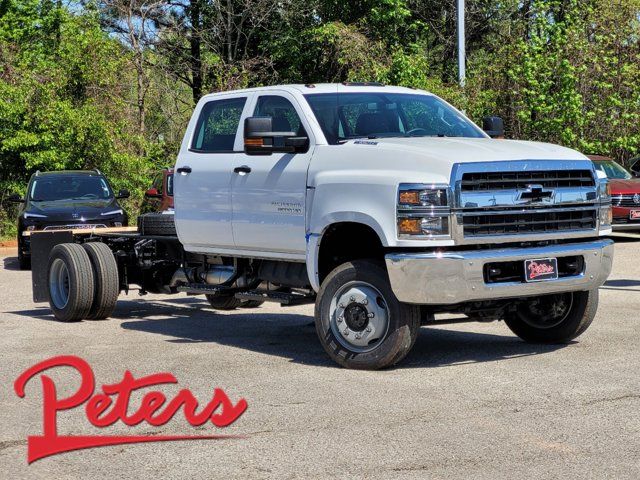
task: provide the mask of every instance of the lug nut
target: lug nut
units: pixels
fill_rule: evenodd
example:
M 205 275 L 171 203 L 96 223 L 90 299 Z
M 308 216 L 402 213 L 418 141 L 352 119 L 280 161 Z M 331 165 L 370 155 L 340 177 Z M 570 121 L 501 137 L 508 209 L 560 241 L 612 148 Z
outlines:
M 339 308 L 344 308 L 344 304 L 340 303 L 338 304 Z
M 363 299 L 361 303 L 362 305 L 366 305 L 368 304 L 368 300 L 366 298 L 364 299 Z
M 354 296 L 350 296 L 350 301 L 353 302 L 355 301 L 355 297 Z
M 369 312 L 368 314 L 368 318 L 374 318 L 375 316 L 374 312 Z
M 360 339 L 361 337 L 361 335 L 360 334 L 356 334 L 355 337 L 356 339 Z
M 350 330 L 346 329 L 343 331 L 343 335 L 345 336 L 349 336 L 349 331 Z
M 365 331 L 368 333 L 370 333 L 372 329 L 370 328 L 372 327 L 367 327 Z
M 344 319 L 343 316 L 339 316 L 341 317 L 338 317 L 337 321 L 338 323 L 342 323 Z

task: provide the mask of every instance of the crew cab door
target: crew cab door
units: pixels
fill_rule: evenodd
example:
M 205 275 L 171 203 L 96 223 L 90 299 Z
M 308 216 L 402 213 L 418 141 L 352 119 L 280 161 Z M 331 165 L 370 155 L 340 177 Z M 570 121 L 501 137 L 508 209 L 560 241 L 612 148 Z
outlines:
M 268 116 L 272 117 L 274 131 L 288 131 L 295 132 L 300 136 L 308 136 L 310 145 L 307 151 L 299 153 L 273 153 L 269 155 L 239 155 L 234 158 L 234 173 L 232 181 L 233 228 L 236 248 L 249 251 L 274 252 L 303 256 L 306 250 L 305 227 L 305 204 L 307 173 L 314 143 L 310 129 L 294 97 L 286 92 L 270 91 L 256 97 L 255 106 L 250 116 Z
M 176 222 L 178 236 L 187 251 L 202 252 L 212 251 L 216 248 L 233 248 L 234 244 L 232 228 L 231 185 L 234 175 L 233 170 L 242 155 L 243 142 L 238 135 L 239 124 L 250 97 L 246 94 L 232 94 L 212 98 L 203 104 L 196 122 L 187 145 L 183 145 L 176 165 L 174 180 L 174 195 Z

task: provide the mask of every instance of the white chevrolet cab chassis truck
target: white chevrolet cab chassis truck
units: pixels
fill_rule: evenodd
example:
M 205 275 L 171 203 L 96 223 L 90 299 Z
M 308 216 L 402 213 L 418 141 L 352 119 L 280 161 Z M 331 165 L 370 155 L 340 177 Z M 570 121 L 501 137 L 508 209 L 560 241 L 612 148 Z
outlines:
M 135 283 L 142 292 L 204 294 L 214 309 L 255 307 L 268 300 L 287 305 L 315 303 L 315 323 L 320 342 L 333 361 L 350 368 L 375 369 L 397 364 L 412 349 L 421 326 L 440 322 L 435 315 L 455 312 L 475 321 L 501 320 L 525 342 L 566 343 L 585 331 L 596 314 L 599 287 L 606 281 L 612 267 L 611 204 L 608 185 L 584 154 L 554 145 L 501 139 L 503 122 L 494 116 L 485 119 L 485 132 L 440 98 L 424 91 L 371 84 L 269 86 L 208 95 L 200 100 L 186 131 L 176 163 L 175 213 L 141 215 L 137 232 L 47 232 L 33 235 L 34 299 L 49 302 L 56 317 L 67 321 L 110 316 L 119 293 Z

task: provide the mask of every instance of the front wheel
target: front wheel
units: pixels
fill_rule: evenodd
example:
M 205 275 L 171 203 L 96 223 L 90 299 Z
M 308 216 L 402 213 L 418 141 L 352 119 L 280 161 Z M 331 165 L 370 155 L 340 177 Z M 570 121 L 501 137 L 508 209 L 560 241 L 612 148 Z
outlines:
M 324 281 L 318 294 L 315 311 L 316 330 L 322 345 L 331 358 L 339 364 L 348 368 L 374 370 L 394 365 L 404 358 L 414 345 L 420 326 L 420 307 L 400 303 L 392 292 L 387 273 L 383 265 L 369 260 L 359 260 L 340 265 L 330 273 Z
M 590 291 L 556 294 L 537 297 L 520 305 L 516 311 L 507 315 L 505 322 L 514 333 L 526 342 L 534 343 L 560 344 L 569 342 L 583 333 L 591 324 L 596 314 L 598 303 L 598 289 Z

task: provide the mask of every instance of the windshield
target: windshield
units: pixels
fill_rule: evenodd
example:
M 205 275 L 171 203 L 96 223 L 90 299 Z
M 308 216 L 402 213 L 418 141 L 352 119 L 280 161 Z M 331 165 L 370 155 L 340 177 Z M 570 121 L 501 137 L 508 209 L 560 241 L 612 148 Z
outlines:
M 373 92 L 371 93 L 344 93 L 310 94 L 305 95 L 324 133 L 329 144 L 337 144 L 345 140 L 355 138 L 368 138 L 422 136 L 485 138 L 481 130 L 452 107 L 433 95 Z
M 596 169 L 604 172 L 609 179 L 631 179 L 632 175 L 623 167 L 613 160 L 607 161 L 598 161 L 594 162 Z
M 95 176 L 85 175 L 54 175 L 50 176 L 44 176 L 33 181 L 30 191 L 30 200 L 35 201 L 86 200 L 105 199 L 109 199 L 113 197 L 112 191 L 104 178 Z

